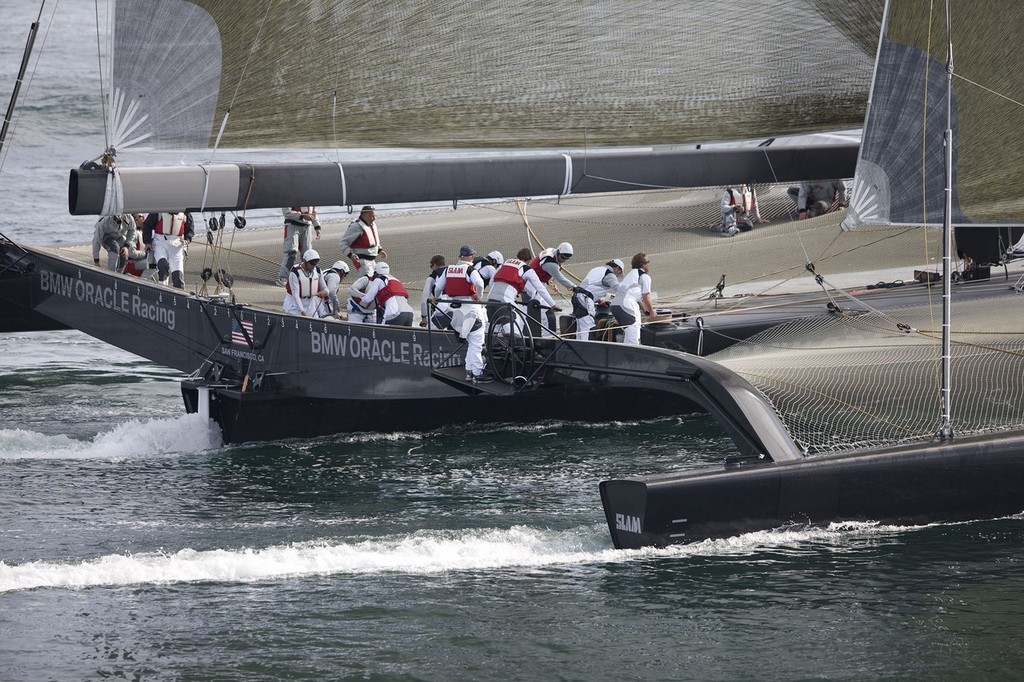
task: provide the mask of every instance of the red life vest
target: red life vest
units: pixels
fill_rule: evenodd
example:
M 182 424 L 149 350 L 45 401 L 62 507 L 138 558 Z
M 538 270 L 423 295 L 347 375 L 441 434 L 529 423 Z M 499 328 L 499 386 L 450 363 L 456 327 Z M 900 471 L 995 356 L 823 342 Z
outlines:
M 314 295 L 319 289 L 319 281 L 321 274 L 319 268 L 314 267 L 313 271 L 307 274 L 300 263 L 292 268 L 292 272 L 296 273 L 299 284 L 300 292 L 300 298 L 308 298 Z M 285 283 L 285 288 L 288 295 L 292 294 L 290 279 Z
M 368 225 L 361 220 L 357 219 L 357 223 L 361 226 L 362 232 L 356 240 L 352 241 L 351 248 L 359 248 L 366 249 L 375 247 L 379 245 L 377 230 L 375 223 Z
M 524 269 L 529 268 L 528 264 L 520 260 L 514 259 L 510 259 L 505 261 L 502 265 L 498 267 L 493 277 L 494 281 L 507 283 L 515 288 L 517 292 L 522 292 L 526 286 L 526 282 L 523 276 Z
M 154 229 L 155 234 L 171 236 L 183 236 L 185 232 L 185 215 L 182 213 L 169 214 L 171 213 L 160 213 Z
M 542 283 L 546 284 L 552 279 L 552 275 L 543 269 L 543 265 L 548 262 L 557 262 L 554 255 L 554 249 L 545 249 L 532 259 L 529 264 L 529 267 L 534 270 Z
M 467 297 L 476 295 L 477 291 L 475 286 L 470 278 L 473 268 L 471 263 L 460 262 L 460 263 L 448 266 L 445 276 L 446 280 L 444 291 L 445 295 L 452 297 Z
M 384 307 L 386 301 L 395 296 L 400 296 L 408 299 L 408 292 L 402 283 L 398 280 L 394 278 L 387 278 L 385 286 L 376 294 L 375 299 L 378 306 Z

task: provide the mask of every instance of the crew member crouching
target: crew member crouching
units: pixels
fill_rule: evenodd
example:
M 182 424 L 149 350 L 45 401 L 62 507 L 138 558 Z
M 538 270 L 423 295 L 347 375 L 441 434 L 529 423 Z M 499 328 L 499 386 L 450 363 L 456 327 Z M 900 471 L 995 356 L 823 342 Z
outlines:
M 390 266 L 384 262 L 377 262 L 373 277 L 360 303 L 363 307 L 375 302 L 378 308 L 383 309 L 383 321 L 384 325 L 401 326 L 412 326 L 414 312 L 408 301 L 408 293 L 401 281 L 390 275 Z

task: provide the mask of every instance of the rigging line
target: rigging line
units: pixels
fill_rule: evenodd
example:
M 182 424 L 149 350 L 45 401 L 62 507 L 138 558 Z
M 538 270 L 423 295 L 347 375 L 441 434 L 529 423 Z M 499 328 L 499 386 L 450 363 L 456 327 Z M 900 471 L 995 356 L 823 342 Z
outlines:
M 104 90 L 102 57 L 101 53 L 100 34 L 99 0 L 94 0 L 94 4 L 96 25 L 96 36 L 97 60 L 99 75 L 99 83 L 102 118 L 104 134 L 104 149 L 110 149 L 110 140 L 108 126 L 108 118 L 106 94 Z
M 985 91 L 1020 107 L 1024 107 L 1024 102 L 1019 101 L 983 85 L 956 72 L 952 74 L 954 78 L 960 79 Z

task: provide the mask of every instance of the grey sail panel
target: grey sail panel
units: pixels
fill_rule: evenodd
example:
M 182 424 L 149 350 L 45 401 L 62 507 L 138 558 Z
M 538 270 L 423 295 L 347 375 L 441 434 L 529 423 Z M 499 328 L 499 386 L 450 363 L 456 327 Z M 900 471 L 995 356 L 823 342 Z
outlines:
M 947 124 L 947 93 L 945 10 L 923 0 L 907 0 L 890 4 L 882 35 L 873 87 L 856 172 L 849 217 L 843 226 L 851 228 L 863 225 L 941 225 L 945 199 L 944 135 Z M 952 2 L 954 61 L 951 125 L 953 137 L 953 224 L 958 225 L 1020 225 L 1024 209 L 1024 179 L 1014 168 L 1024 153 L 1024 143 L 1018 134 L 1020 102 L 1024 96 L 1023 71 L 1004 62 L 1012 57 L 1005 49 L 1005 41 L 1014 42 L 1015 22 L 1006 20 L 1017 11 L 1014 2 L 997 2 L 981 11 L 967 2 Z M 956 20 L 962 15 L 971 17 L 970 26 Z

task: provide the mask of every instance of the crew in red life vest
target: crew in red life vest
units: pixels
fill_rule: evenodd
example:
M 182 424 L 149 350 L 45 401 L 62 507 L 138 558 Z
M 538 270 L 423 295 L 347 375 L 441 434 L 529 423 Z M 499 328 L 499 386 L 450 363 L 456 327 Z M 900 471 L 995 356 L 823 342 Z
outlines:
M 340 241 L 340 247 L 343 254 L 351 260 L 359 275 L 373 276 L 375 268 L 375 262 L 378 257 L 387 259 L 387 253 L 380 245 L 380 239 L 378 229 L 375 220 L 376 215 L 375 208 L 367 205 L 362 207 L 359 217 L 348 226 Z
M 460 248 L 460 261 L 448 267 L 435 283 L 435 299 L 444 296 L 444 300 L 453 301 L 451 308 L 452 327 L 460 337 L 467 341 L 467 349 L 465 359 L 465 367 L 468 381 L 483 382 L 491 380 L 484 374 L 485 365 L 482 351 L 487 322 L 487 312 L 485 306 L 474 303 L 481 300 L 481 293 L 484 287 L 482 279 L 472 263 L 475 251 L 471 245 L 465 245 Z
M 319 317 L 319 309 L 324 305 L 329 293 L 321 272 L 318 266 L 320 259 L 319 253 L 312 249 L 308 249 L 303 255 L 303 262 L 293 267 L 290 273 L 285 287 L 286 293 L 283 304 L 283 309 L 285 313 L 309 317 Z
M 320 239 L 321 226 L 317 216 L 316 206 L 293 206 L 283 209 L 284 221 L 283 258 L 281 263 L 278 281 L 278 285 L 284 285 L 288 277 L 290 270 L 294 267 L 296 258 L 311 248 L 310 229 L 314 228 L 316 240 Z
M 383 321 L 384 325 L 401 326 L 412 326 L 414 312 L 408 301 L 408 293 L 402 282 L 390 275 L 390 266 L 385 262 L 377 262 L 374 275 L 360 303 L 365 307 L 375 301 L 378 308 L 383 309 Z
M 560 310 L 546 289 L 542 284 L 537 274 L 527 262 L 515 258 L 504 261 L 497 269 L 493 277 L 487 300 L 488 315 L 493 316 L 500 310 L 503 304 L 515 304 L 517 297 L 530 285 L 535 298 L 539 298 L 548 307 L 556 312 Z
M 186 250 L 194 235 L 193 219 L 190 213 L 179 212 L 177 213 L 149 213 L 143 224 L 143 243 L 152 249 L 156 261 L 159 282 L 167 285 L 169 274 L 173 282 L 173 287 L 184 289 L 183 269 Z

